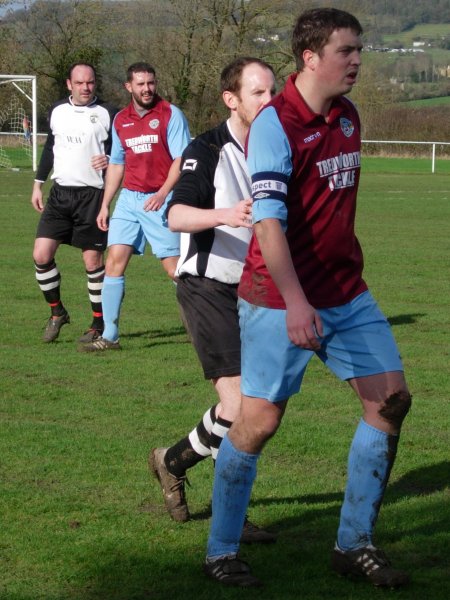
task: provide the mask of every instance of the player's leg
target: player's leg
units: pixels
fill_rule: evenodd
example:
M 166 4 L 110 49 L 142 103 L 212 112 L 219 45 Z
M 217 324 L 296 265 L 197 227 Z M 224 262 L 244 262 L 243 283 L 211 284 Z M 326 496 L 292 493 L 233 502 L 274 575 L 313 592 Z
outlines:
M 61 299 L 61 276 L 55 260 L 55 256 L 60 243 L 71 243 L 73 224 L 68 206 L 70 206 L 70 191 L 54 183 L 51 189 L 43 212 L 39 220 L 33 252 L 33 257 L 35 265 L 35 272 L 37 281 L 46 301 L 50 306 L 51 314 L 44 332 L 43 341 L 50 342 L 56 340 L 63 325 L 71 321 Z
M 110 220 L 108 234 L 108 252 L 105 267 L 105 273 L 102 291 L 102 303 L 104 326 L 103 335 L 96 340 L 79 347 L 80 351 L 91 352 L 120 349 L 119 338 L 119 322 L 121 306 L 125 293 L 125 272 L 130 259 L 133 254 L 143 254 L 145 247 L 145 240 L 142 229 L 135 215 L 135 203 L 138 193 L 122 188 L 113 214 Z
M 81 344 L 92 342 L 101 336 L 103 329 L 103 315 L 101 299 L 105 271 L 103 254 L 107 244 L 107 233 L 99 229 L 96 220 L 101 206 L 103 195 L 103 189 L 88 187 L 83 187 L 72 192 L 76 201 L 72 203 L 73 209 L 72 215 L 73 221 L 73 230 L 71 244 L 81 250 L 87 278 L 88 296 L 92 313 L 92 320 L 90 326 L 78 340 Z
M 174 256 L 170 256 L 162 258 L 161 259 L 161 264 L 168 276 L 173 280 L 175 280 L 175 274 L 178 261 L 179 257 L 178 255 L 172 255 Z
M 219 403 L 214 411 L 209 409 L 194 429 L 169 448 L 158 448 L 152 451 L 150 458 L 150 466 L 160 481 L 166 505 L 171 516 L 177 520 L 189 520 L 189 515 L 184 490 L 186 471 L 212 454 L 212 448 L 218 445 L 221 438 L 229 426 L 226 416 L 237 414 L 240 402 L 239 378 L 240 366 L 240 343 L 236 288 L 207 278 L 187 277 L 177 284 L 177 299 L 184 313 L 190 332 L 192 341 L 202 366 L 205 378 L 212 381 L 219 396 Z M 219 416 L 223 411 L 221 404 L 223 399 L 227 405 L 225 416 Z M 230 388 L 233 393 L 230 400 Z
M 89 328 L 78 341 L 82 343 L 92 342 L 102 336 L 104 327 L 102 303 L 102 290 L 105 273 L 105 269 L 102 251 L 90 250 L 84 250 L 82 253 L 86 271 L 88 293 L 92 311 L 92 322 Z
M 232 424 L 238 416 L 240 410 L 241 396 L 240 383 L 241 379 L 239 374 L 235 376 L 226 376 L 213 379 L 213 384 L 220 401 L 217 407 L 216 414 L 216 418 L 213 424 L 210 443 L 211 455 L 214 461 L 216 460 L 219 448 L 223 439 L 228 432 Z
M 265 444 L 275 433 L 281 421 L 287 401 L 274 403 L 262 398 L 242 396 L 240 414 L 232 425 L 228 434 L 221 443 L 216 463 L 212 502 L 212 518 L 204 570 L 207 575 L 223 583 L 243 586 L 260 585 L 259 580 L 251 575 L 248 565 L 237 558 L 242 530 L 245 521 L 252 489 L 256 474 L 258 458 Z
M 242 376 L 241 387 L 243 393 L 240 412 L 220 447 L 216 464 L 213 495 L 213 514 L 204 570 L 208 576 L 224 584 L 243 586 L 258 585 L 260 581 L 251 575 L 249 567 L 237 558 L 240 528 L 244 521 L 256 471 L 258 457 L 267 440 L 276 432 L 284 413 L 288 397 L 299 390 L 306 365 L 314 353 L 295 347 L 287 337 L 285 311 L 257 307 L 240 300 L 239 307 L 242 347 Z M 267 338 L 272 342 L 267 344 Z
M 345 307 L 334 311 L 334 324 L 335 332 L 326 343 L 327 362 L 342 379 L 347 379 L 361 400 L 363 415 L 354 435 L 348 458 L 348 476 L 335 549 L 333 553 L 333 567 L 341 574 L 352 572 L 363 575 L 376 585 L 396 586 L 405 583 L 408 579 L 406 573 L 392 569 L 384 554 L 373 546 L 373 533 L 379 510 L 396 454 L 401 424 L 408 411 L 411 400 L 403 374 L 403 366 L 388 322 L 376 304 L 369 292 L 364 292 Z M 328 326 L 328 317 L 321 312 L 326 331 Z
M 60 244 L 59 241 L 47 238 L 40 237 L 35 240 L 33 255 L 36 279 L 46 301 L 50 308 L 51 314 L 46 326 L 43 336 L 43 341 L 48 342 L 54 341 L 59 335 L 60 330 L 63 325 L 70 322 L 70 318 L 61 300 L 61 276 L 55 261 L 56 252 Z
M 125 271 L 133 252 L 133 247 L 129 245 L 119 244 L 109 245 L 105 269 L 105 274 L 102 292 L 102 303 L 103 311 L 104 329 L 102 337 L 92 343 L 92 348 L 97 350 L 116 349 L 120 348 L 119 341 L 119 323 L 121 306 L 125 293 Z M 86 345 L 82 348 L 86 351 L 88 347 Z
M 356 429 L 349 452 L 347 484 L 339 524 L 336 547 L 333 556 L 333 566 L 340 573 L 354 573 L 366 576 L 375 585 L 393 587 L 405 584 L 410 580 L 407 573 L 392 568 L 389 561 L 382 551 L 373 546 L 373 533 L 390 474 L 396 457 L 401 424 L 409 409 L 411 400 L 402 372 L 395 371 L 376 375 L 354 379 L 349 382 L 360 397 L 363 407 L 363 416 Z
M 187 480 L 186 471 L 211 455 L 211 436 L 213 424 L 216 419 L 216 405 L 207 410 L 200 421 L 190 433 L 168 448 L 154 448 L 149 454 L 149 467 L 160 483 L 162 489 L 165 505 L 172 519 L 179 522 L 186 522 L 191 518 L 185 495 L 185 484 Z

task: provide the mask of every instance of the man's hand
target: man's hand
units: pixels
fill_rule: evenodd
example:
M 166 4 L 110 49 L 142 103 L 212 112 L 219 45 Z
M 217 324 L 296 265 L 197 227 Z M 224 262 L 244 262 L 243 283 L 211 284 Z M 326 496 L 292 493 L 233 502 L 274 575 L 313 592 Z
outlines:
M 103 154 L 99 155 L 95 155 L 91 157 L 91 166 L 97 171 L 101 171 L 107 168 L 109 161 L 109 160 L 108 156 L 107 156 Z
M 289 339 L 296 345 L 302 348 L 309 350 L 316 351 L 320 350 L 321 344 L 321 339 L 323 336 L 323 327 L 319 312 L 307 302 L 303 302 L 291 306 L 287 306 L 286 321 Z
M 42 190 L 40 182 L 35 182 L 32 193 L 31 200 L 32 205 L 34 209 L 40 213 L 42 213 L 44 208 Z
M 109 208 L 106 206 L 102 204 L 102 205 L 96 220 L 98 228 L 103 231 L 107 231 L 109 227 Z
M 156 193 L 150 196 L 146 200 L 143 205 L 144 211 L 148 212 L 151 211 L 155 211 L 159 210 L 164 203 L 166 196 L 160 189 Z
M 224 224 L 233 227 L 241 227 L 252 228 L 252 199 L 251 198 L 242 200 L 232 208 L 228 209 L 227 217 Z

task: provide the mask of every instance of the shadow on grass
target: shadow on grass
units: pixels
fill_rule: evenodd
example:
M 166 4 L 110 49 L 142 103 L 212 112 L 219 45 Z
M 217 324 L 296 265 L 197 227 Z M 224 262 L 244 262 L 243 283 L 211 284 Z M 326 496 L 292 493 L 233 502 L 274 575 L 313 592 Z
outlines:
M 205 546 L 204 533 L 189 540 L 180 531 L 180 543 L 170 535 L 166 541 L 147 539 L 143 545 L 141 540 L 136 541 L 136 549 L 129 540 L 125 545 L 108 545 L 91 549 L 78 566 L 77 583 L 62 596 L 67 600 L 206 600 L 211 598 L 257 600 L 336 600 L 379 600 L 381 591 L 362 581 L 338 577 L 330 570 L 330 556 L 338 520 L 341 493 L 293 497 L 270 501 L 310 503 L 306 510 L 300 509 L 298 515 L 279 519 L 269 527 L 280 534 L 276 545 L 253 545 L 240 548 L 243 558 L 249 561 L 255 574 L 263 580 L 264 588 L 243 590 L 229 589 L 206 579 L 201 570 Z M 406 569 L 412 573 L 412 583 L 406 588 L 395 592 L 397 600 L 423 600 L 427 598 L 446 600 L 448 594 L 446 545 L 442 533 L 449 530 L 450 515 L 444 498 L 433 504 L 434 514 L 413 503 L 402 504 L 400 517 L 402 524 L 392 529 L 384 528 L 381 542 L 387 546 L 397 567 Z M 441 490 L 448 484 L 450 463 L 444 462 L 432 466 L 413 470 L 391 486 L 386 499 L 391 506 L 400 498 L 429 494 Z M 318 506 L 329 501 L 337 503 L 331 506 Z M 195 524 L 190 524 L 191 537 L 194 532 Z M 258 500 L 253 505 L 268 503 Z
M 414 314 L 409 314 L 392 316 L 387 318 L 391 326 L 395 326 L 411 324 L 415 323 L 419 318 L 426 316 L 426 313 L 412 313 Z
M 322 545 L 328 554 L 336 532 L 344 492 L 283 497 L 261 498 L 250 501 L 249 516 L 252 520 L 252 507 L 278 505 L 283 513 L 282 507 L 286 505 L 299 505 L 298 516 L 291 516 L 272 521 L 266 529 L 280 535 L 277 546 L 277 556 L 281 561 L 286 560 L 295 552 L 294 548 L 289 549 L 289 545 L 305 547 L 310 555 L 314 545 Z M 425 517 L 417 513 L 417 505 L 407 503 L 402 505 L 401 521 L 407 525 L 403 527 L 383 528 L 382 543 L 402 548 L 407 547 L 413 561 L 416 560 L 418 569 L 432 568 L 444 575 L 449 566 L 444 540 L 440 546 L 433 544 L 433 537 L 437 539 L 450 530 L 450 513 L 446 501 L 442 499 L 434 503 L 432 511 L 425 511 Z M 399 502 L 409 498 L 424 498 L 425 504 L 428 497 L 437 492 L 442 492 L 450 487 L 450 460 L 412 470 L 387 488 L 383 506 L 393 508 Z M 212 511 L 208 508 L 192 514 L 193 520 L 209 519 Z M 409 599 L 431 597 L 426 589 L 418 593 L 416 587 L 416 595 L 405 597 Z M 403 560 L 404 568 L 411 568 L 399 553 L 399 560 Z M 418 537 L 423 540 L 423 548 L 418 548 Z M 447 598 L 444 594 L 436 598 Z M 409 510 L 410 516 L 403 513 Z M 436 583 L 436 592 L 440 584 Z M 286 558 L 281 557 L 285 552 Z
M 428 465 L 411 471 L 387 487 L 383 504 L 385 505 L 394 503 L 401 499 L 418 496 L 429 495 L 443 490 L 450 486 L 450 461 L 444 461 L 433 465 Z M 343 491 L 323 494 L 313 494 L 279 498 L 274 497 L 268 498 L 261 498 L 251 503 L 255 506 L 268 506 L 274 504 L 327 504 L 336 502 L 341 503 L 343 499 Z M 200 520 L 204 514 L 206 518 L 210 516 L 206 510 L 201 513 L 196 514 L 192 517 Z
M 426 495 L 441 491 L 450 486 L 450 461 L 443 461 L 434 465 L 429 465 L 412 470 L 407 473 L 398 480 L 388 487 L 386 494 L 386 501 L 391 502 L 396 502 L 399 498 Z
M 145 337 L 150 339 L 169 338 L 178 336 L 182 335 L 186 335 L 186 331 L 183 326 L 180 326 L 169 328 L 137 331 L 130 333 L 121 334 L 121 338 L 131 339 Z

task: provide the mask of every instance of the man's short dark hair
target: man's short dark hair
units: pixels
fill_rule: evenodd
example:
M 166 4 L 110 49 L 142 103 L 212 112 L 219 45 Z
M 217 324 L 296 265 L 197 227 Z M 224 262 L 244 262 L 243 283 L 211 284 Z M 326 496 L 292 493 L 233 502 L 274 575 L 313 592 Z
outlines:
M 260 59 L 252 57 L 238 57 L 226 66 L 222 71 L 220 80 L 221 84 L 221 92 L 228 91 L 238 95 L 242 85 L 242 73 L 245 67 L 252 64 L 257 64 L 264 68 L 269 69 L 273 74 L 274 72 L 272 66 L 264 61 Z
M 153 74 L 156 78 L 156 73 L 155 68 L 146 62 L 136 62 L 129 66 L 127 70 L 127 82 L 131 82 L 135 73 L 146 73 Z
M 302 71 L 304 67 L 303 52 L 308 49 L 320 55 L 324 47 L 327 43 L 334 30 L 341 29 L 352 29 L 357 35 L 361 35 L 363 31 L 362 27 L 357 18 L 345 11 L 332 8 L 317 8 L 303 12 L 298 18 L 292 36 L 292 50 L 295 58 L 298 71 Z
M 94 66 L 90 63 L 81 61 L 82 62 L 78 62 L 74 63 L 69 67 L 68 71 L 67 80 L 71 80 L 73 70 L 77 67 L 80 66 L 88 67 L 88 68 L 92 69 L 94 76 L 94 80 L 98 79 L 97 78 L 96 70 Z

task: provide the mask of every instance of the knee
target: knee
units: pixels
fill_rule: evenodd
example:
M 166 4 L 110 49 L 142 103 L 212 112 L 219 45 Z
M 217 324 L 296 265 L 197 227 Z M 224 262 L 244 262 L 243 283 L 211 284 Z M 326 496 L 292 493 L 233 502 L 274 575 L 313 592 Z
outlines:
M 175 265 L 166 265 L 164 266 L 166 273 L 172 281 L 177 282 L 177 279 L 175 275 L 176 271 L 176 262 Z
M 280 424 L 280 420 L 276 415 L 266 414 L 253 415 L 252 419 L 246 419 L 241 413 L 230 429 L 229 436 L 234 445 L 241 450 L 255 454 L 261 452 L 266 443 L 276 432 Z
M 172 280 L 176 282 L 177 280 L 176 276 L 175 275 L 179 256 L 175 256 L 177 257 L 169 257 L 161 259 L 161 263 L 163 268 L 166 273 Z
M 389 396 L 386 399 L 381 405 L 378 412 L 381 417 L 392 425 L 398 430 L 400 430 L 402 423 L 410 408 L 412 403 L 412 397 L 408 390 L 404 389 L 393 393 Z
M 34 263 L 38 265 L 46 265 L 52 263 L 55 257 L 55 253 L 52 249 L 36 244 L 33 250 L 33 254 L 32 255 Z
M 127 264 L 123 257 L 115 253 L 108 253 L 105 265 L 105 275 L 112 277 L 119 277 L 124 275 Z
M 252 436 L 256 445 L 262 448 L 266 442 L 274 436 L 279 427 L 281 420 L 281 418 L 279 414 L 273 412 L 269 412 L 259 416 L 261 417 L 256 419 L 251 425 L 253 432 Z
M 90 272 L 99 269 L 104 266 L 103 254 L 101 253 L 100 253 L 96 256 L 84 257 L 84 262 L 86 270 Z
M 175 276 L 175 272 L 176 270 L 175 268 L 167 271 L 167 274 L 172 281 L 177 282 L 177 280 Z

